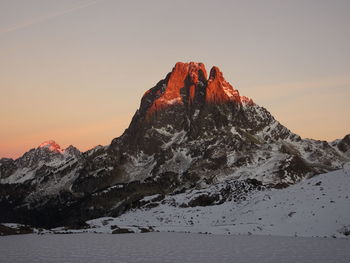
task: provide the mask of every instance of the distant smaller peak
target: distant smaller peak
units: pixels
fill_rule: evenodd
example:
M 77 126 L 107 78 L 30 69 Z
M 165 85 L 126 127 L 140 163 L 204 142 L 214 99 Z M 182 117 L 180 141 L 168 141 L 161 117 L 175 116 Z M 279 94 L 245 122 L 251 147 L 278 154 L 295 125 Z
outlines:
M 53 140 L 47 140 L 49 141 L 45 141 L 38 146 L 38 148 L 45 148 L 53 152 L 62 153 L 63 153 L 64 150 Z
M 71 145 L 69 145 L 65 150 L 77 149 L 75 146 Z
M 49 140 L 42 142 L 39 146 L 39 148 L 45 147 L 53 145 L 56 145 L 60 147 L 54 140 Z

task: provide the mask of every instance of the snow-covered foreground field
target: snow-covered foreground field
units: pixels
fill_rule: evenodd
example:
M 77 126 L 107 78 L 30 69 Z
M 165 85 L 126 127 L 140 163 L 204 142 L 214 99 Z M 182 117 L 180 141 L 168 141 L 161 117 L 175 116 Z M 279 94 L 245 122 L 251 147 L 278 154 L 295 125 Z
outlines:
M 263 236 L 213 235 L 176 233 L 148 233 L 144 234 L 127 234 L 121 235 L 99 234 L 44 235 L 29 235 L 9 236 L 0 238 L 0 262 L 84 262 L 150 262 L 154 263 L 159 262 L 163 263 L 170 262 L 236 262 L 332 262 L 350 262 L 350 240 L 346 239 L 289 237 Z
M 93 231 L 108 233 L 112 232 L 112 226 L 114 225 L 135 230 L 135 226 L 151 226 L 158 231 L 166 231 L 223 234 L 295 236 L 312 237 L 345 237 L 350 235 L 350 166 L 341 170 L 319 175 L 284 189 L 274 189 L 267 191 L 259 191 L 245 201 L 238 204 L 234 202 L 226 202 L 220 205 L 201 207 L 188 207 L 182 208 L 180 204 L 186 202 L 187 193 L 167 197 L 173 202 L 161 203 L 152 209 L 134 209 L 116 218 L 101 218 L 89 221 Z

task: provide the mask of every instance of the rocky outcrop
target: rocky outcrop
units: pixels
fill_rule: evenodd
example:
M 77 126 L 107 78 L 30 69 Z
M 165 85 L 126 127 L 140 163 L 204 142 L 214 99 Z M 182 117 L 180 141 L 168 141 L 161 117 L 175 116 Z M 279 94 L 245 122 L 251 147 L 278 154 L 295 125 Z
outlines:
M 350 148 L 350 134 L 347 135 L 341 140 L 337 143 L 337 147 L 340 151 L 344 153 L 349 152 Z
M 239 103 L 242 103 L 238 90 L 233 89 L 233 88 L 224 78 L 222 73 L 219 68 L 214 66 L 211 70 L 206 91 L 206 102 L 209 103 L 225 103 L 231 101 Z

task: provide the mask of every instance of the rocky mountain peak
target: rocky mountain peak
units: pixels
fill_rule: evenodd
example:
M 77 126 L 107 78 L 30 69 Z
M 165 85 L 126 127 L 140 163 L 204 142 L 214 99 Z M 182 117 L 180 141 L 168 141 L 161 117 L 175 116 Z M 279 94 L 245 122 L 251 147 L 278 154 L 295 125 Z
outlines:
M 206 91 L 206 101 L 210 103 L 215 103 L 226 102 L 230 101 L 241 102 L 241 98 L 239 93 L 238 90 L 236 90 L 224 79 L 223 74 L 218 67 L 214 66 L 211 70 Z
M 79 157 L 83 154 L 78 150 L 80 149 L 78 149 L 72 145 L 71 145 L 65 149 L 64 152 L 65 153 L 72 156 Z
M 176 134 L 185 133 L 183 137 L 192 140 L 207 137 L 215 137 L 212 131 L 234 127 L 257 132 L 262 130 L 274 120 L 272 116 L 265 110 L 254 104 L 252 100 L 239 94 L 238 90 L 234 89 L 230 83 L 226 81 L 220 69 L 215 66 L 211 69 L 208 78 L 206 69 L 203 63 L 190 62 L 186 63 L 178 62 L 167 76 L 146 92 L 142 98 L 140 107 L 134 116 L 128 128 L 120 139 L 112 141 L 111 148 L 115 149 L 120 148 L 118 141 L 122 144 L 128 145 L 127 149 L 133 152 L 143 151 L 145 153 L 150 154 L 158 152 L 166 140 L 170 140 Z M 158 132 L 163 130 L 167 130 L 162 135 Z
M 140 109 L 140 113 L 144 114 L 148 120 L 161 111 L 167 108 L 177 106 L 183 106 L 188 109 L 200 108 L 206 104 L 219 104 L 231 102 L 238 104 L 247 104 L 252 105 L 253 101 L 250 99 L 245 97 L 241 97 L 238 91 L 232 87 L 230 83 L 226 81 L 222 73 L 219 68 L 215 66 L 210 70 L 210 74 L 208 79 L 206 68 L 203 63 L 191 62 L 188 63 L 178 62 L 169 74 L 154 87 L 146 92 L 143 96 Z
M 343 139 L 338 142 L 337 147 L 340 151 L 345 153 L 347 152 L 350 156 L 350 134 L 346 135 Z
M 172 71 L 168 74 L 166 78 L 154 88 L 147 91 L 144 96 L 151 103 L 147 110 L 147 117 L 149 117 L 158 111 L 173 105 L 183 105 L 189 101 L 193 102 L 195 96 L 196 90 L 199 85 L 204 85 L 207 79 L 207 75 L 205 67 L 203 63 L 199 63 L 191 62 L 187 63 L 177 62 Z
M 51 152 L 62 153 L 65 151 L 53 140 L 47 140 L 49 141 L 45 141 L 38 146 L 39 149 L 44 149 L 42 148 L 50 150 Z

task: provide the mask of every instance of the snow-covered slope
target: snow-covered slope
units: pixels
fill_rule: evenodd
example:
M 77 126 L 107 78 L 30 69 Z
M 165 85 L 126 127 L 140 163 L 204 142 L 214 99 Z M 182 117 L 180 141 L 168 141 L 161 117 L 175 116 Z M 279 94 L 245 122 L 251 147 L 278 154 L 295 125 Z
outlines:
M 32 184 L 37 183 L 32 181 L 42 181 L 45 174 L 58 174 L 63 171 L 68 167 L 77 163 L 81 156 L 80 151 L 71 145 L 66 149 L 62 149 L 54 140 L 50 140 L 42 143 L 36 148 L 32 149 L 16 160 L 7 159 L 7 163 L 12 162 L 12 173 L 8 173 L 7 177 L 5 173 L 0 172 L 0 184 L 19 184 L 31 181 Z M 56 185 L 58 182 L 57 178 L 55 178 Z
M 126 228 L 133 226 L 147 227 L 151 226 L 155 230 L 163 231 L 215 233 L 220 234 L 245 234 L 268 235 L 301 236 L 331 236 L 344 237 L 350 235 L 350 164 L 346 164 L 343 169 L 316 176 L 284 189 L 268 189 L 261 191 L 252 191 L 244 199 L 227 201 L 219 205 L 187 207 L 183 205 L 195 195 L 194 191 L 166 197 L 161 201 L 155 196 L 144 198 L 144 202 L 150 201 L 146 207 L 139 209 L 134 209 L 116 218 L 101 218 L 89 221 L 89 225 L 94 227 L 94 231 L 111 232 L 111 226 Z
M 15 210 L 15 208 L 26 208 L 30 209 L 35 206 L 39 206 L 40 201 L 43 204 L 47 203 L 50 197 L 54 200 L 62 200 L 59 195 L 64 191 L 70 191 L 71 186 L 83 164 L 83 156 L 81 152 L 73 146 L 63 149 L 53 140 L 49 140 L 40 144 L 37 148 L 32 149 L 16 160 L 8 159 L 0 159 L 0 206 L 1 216 L 4 216 L 3 223 L 9 220 L 6 216 Z M 27 213 L 22 211 L 19 217 L 23 217 L 22 222 L 24 222 L 31 217 Z M 12 222 L 18 222 L 16 219 Z

